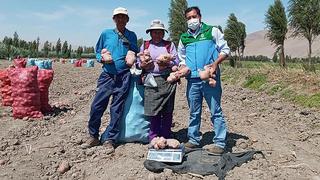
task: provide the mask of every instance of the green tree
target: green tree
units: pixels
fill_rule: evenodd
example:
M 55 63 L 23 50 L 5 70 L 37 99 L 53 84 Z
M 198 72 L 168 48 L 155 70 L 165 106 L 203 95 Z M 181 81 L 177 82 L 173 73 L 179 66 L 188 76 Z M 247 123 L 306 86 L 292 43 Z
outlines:
M 5 36 L 3 40 L 3 42 L 6 46 L 11 45 L 12 45 L 12 41 L 13 43 L 12 38 Z
M 39 50 L 40 42 L 40 38 L 38 37 L 37 36 L 36 45 L 36 51 L 38 54 Z
M 52 43 L 50 41 L 49 46 L 49 52 L 52 51 Z
M 18 32 L 14 32 L 13 39 L 13 44 L 12 45 L 16 47 L 20 46 L 19 45 L 19 37 L 17 33 Z
M 3 42 L 5 45 L 5 55 L 4 56 L 9 59 L 10 57 L 11 51 L 11 47 L 13 42 L 12 38 L 5 36 L 3 40 Z
M 19 47 L 24 49 L 28 49 L 28 44 L 25 40 L 21 40 L 20 38 L 19 43 Z
M 280 56 L 280 62 L 279 60 L 280 67 L 286 67 L 285 55 L 284 50 L 284 43 L 286 39 L 286 35 L 288 30 L 287 24 L 288 24 L 284 6 L 283 5 L 281 1 L 282 0 L 275 0 L 273 5 L 270 5 L 265 15 L 265 21 L 267 32 L 266 36 L 272 44 L 274 44 L 279 52 Z
M 36 53 L 37 47 L 37 43 L 35 39 L 32 43 L 31 41 L 30 48 L 30 52 L 31 52 L 30 56 L 35 57 L 37 57 L 37 51 Z
M 77 57 L 79 57 L 80 58 L 83 52 L 83 47 L 79 46 L 77 50 Z
M 276 52 L 278 51 L 274 52 L 272 59 L 273 62 L 276 63 L 278 62 L 278 52 Z
M 301 36 L 307 39 L 309 44 L 308 49 L 308 64 L 309 68 L 315 67 L 313 66 L 311 55 L 312 57 L 312 44 L 314 40 L 320 33 L 320 0 L 289 0 L 289 6 L 288 10 L 289 14 L 288 13 L 289 19 L 289 24 L 293 29 L 293 37 Z
M 246 25 L 244 24 L 245 23 L 239 22 L 240 32 L 240 41 L 241 39 L 240 46 L 240 53 L 241 53 L 240 57 L 242 58 L 244 53 L 245 47 L 245 40 L 247 35 L 246 32 Z
M 188 4 L 186 0 L 171 0 L 169 11 L 169 30 L 171 39 L 177 46 L 180 38 L 181 37 L 179 36 L 187 30 L 187 26 L 186 19 L 184 13 L 188 6 Z
M 144 41 L 143 38 L 139 38 L 137 41 L 137 46 L 140 47 L 142 46 L 140 45 L 142 45 Z
M 61 52 L 63 57 L 66 58 L 67 56 L 68 49 L 68 45 L 67 41 L 64 41 L 62 48 L 62 52 Z
M 44 57 L 48 57 L 49 52 L 50 50 L 49 43 L 47 40 L 44 44 L 43 48 L 44 56 Z
M 234 58 L 234 64 L 236 68 L 240 63 L 241 57 L 243 53 L 245 48 L 246 28 L 244 23 L 238 21 L 238 20 L 234 13 L 231 13 L 228 20 L 227 21 L 227 25 L 224 31 L 225 38 L 227 41 L 231 51 L 235 53 L 236 58 Z
M 7 53 L 6 45 L 5 44 L 0 42 L 0 58 L 2 59 L 7 57 L 6 53 Z
M 72 47 L 70 43 L 67 53 L 67 57 L 70 58 L 71 58 Z
M 89 53 L 95 53 L 94 47 L 91 47 Z
M 60 38 L 59 38 L 56 44 L 55 50 L 56 52 L 57 57 L 59 57 L 59 55 L 61 52 L 61 42 Z

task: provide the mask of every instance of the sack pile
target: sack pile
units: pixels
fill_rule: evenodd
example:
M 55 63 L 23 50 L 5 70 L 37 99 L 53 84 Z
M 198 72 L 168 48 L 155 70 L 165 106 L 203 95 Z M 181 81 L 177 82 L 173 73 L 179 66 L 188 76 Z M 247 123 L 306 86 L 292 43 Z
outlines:
M 5 106 L 12 106 L 13 100 L 11 95 L 12 93 L 11 86 L 11 82 L 8 75 L 9 71 L 9 68 L 2 70 L 0 70 L 0 89 L 2 101 L 2 105 Z
M 1 84 L 0 88 L 2 96 L 2 105 L 12 106 L 13 110 L 13 118 L 22 118 L 26 117 L 37 118 L 41 118 L 43 115 L 43 113 L 47 113 L 52 111 L 52 109 L 48 102 L 49 102 L 48 93 L 49 95 L 49 87 L 53 79 L 54 71 L 51 69 L 41 69 L 37 66 L 26 67 L 26 61 L 21 59 L 15 59 L 14 64 L 15 68 L 8 68 L 4 70 L 0 71 L 0 76 Z M 52 68 L 52 62 L 46 61 L 39 61 L 38 65 L 42 68 Z
M 74 62 L 74 67 L 82 67 L 83 63 L 84 63 L 82 59 L 80 59 L 75 61 Z

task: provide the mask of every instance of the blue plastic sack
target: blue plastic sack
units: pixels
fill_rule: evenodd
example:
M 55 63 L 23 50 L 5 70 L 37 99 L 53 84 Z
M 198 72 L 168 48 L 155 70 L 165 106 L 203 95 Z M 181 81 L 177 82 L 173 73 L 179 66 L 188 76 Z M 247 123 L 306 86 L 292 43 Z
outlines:
M 94 67 L 94 60 L 90 59 L 88 59 L 86 63 L 86 67 Z
M 144 89 L 143 85 L 138 85 L 139 77 L 132 75 L 129 93 L 124 106 L 124 110 L 122 118 L 120 119 L 119 126 L 120 134 L 118 140 L 120 142 L 135 142 L 148 143 L 148 138 L 149 128 L 150 124 L 147 118 L 144 114 Z
M 35 65 L 38 66 L 39 69 L 52 69 L 52 61 L 50 60 L 37 60 L 36 62 L 35 60 Z
M 37 60 L 30 58 L 28 58 L 27 63 L 26 67 L 27 66 L 35 66 L 35 61 Z
M 73 63 L 74 65 L 75 59 L 71 59 L 69 61 L 72 65 Z

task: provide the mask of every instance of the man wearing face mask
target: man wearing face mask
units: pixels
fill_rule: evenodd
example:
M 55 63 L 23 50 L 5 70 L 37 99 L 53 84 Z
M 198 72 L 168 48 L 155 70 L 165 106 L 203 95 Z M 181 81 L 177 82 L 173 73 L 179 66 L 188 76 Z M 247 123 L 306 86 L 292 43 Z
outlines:
M 227 131 L 226 124 L 221 107 L 221 98 L 222 90 L 221 85 L 219 64 L 228 57 L 230 50 L 221 31 L 217 27 L 211 26 L 201 22 L 201 15 L 199 7 L 189 7 L 185 12 L 185 16 L 187 20 L 188 28 L 187 32 L 182 34 L 178 46 L 178 56 L 180 60 L 180 65 L 185 65 L 192 71 L 187 77 L 187 90 L 186 94 L 190 111 L 189 125 L 188 130 L 188 142 L 184 144 L 186 148 L 195 148 L 200 146 L 200 130 L 203 97 L 208 105 L 211 115 L 211 120 L 214 126 L 214 130 L 215 134 L 213 138 L 213 144 L 209 145 L 207 149 L 209 152 L 217 154 L 222 154 L 226 146 L 226 137 Z M 212 86 L 206 81 L 201 80 L 199 76 L 199 71 L 204 69 L 206 66 L 211 68 L 211 77 L 214 77 L 216 83 L 214 87 Z

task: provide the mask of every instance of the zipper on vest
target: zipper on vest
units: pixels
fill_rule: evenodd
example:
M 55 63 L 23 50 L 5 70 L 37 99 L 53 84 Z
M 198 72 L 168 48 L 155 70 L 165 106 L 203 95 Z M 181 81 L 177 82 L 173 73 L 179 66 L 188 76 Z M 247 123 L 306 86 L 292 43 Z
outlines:
M 198 71 L 197 62 L 197 50 L 196 52 L 197 48 L 196 45 L 197 47 L 197 43 L 195 43 L 195 63 L 196 71 Z

